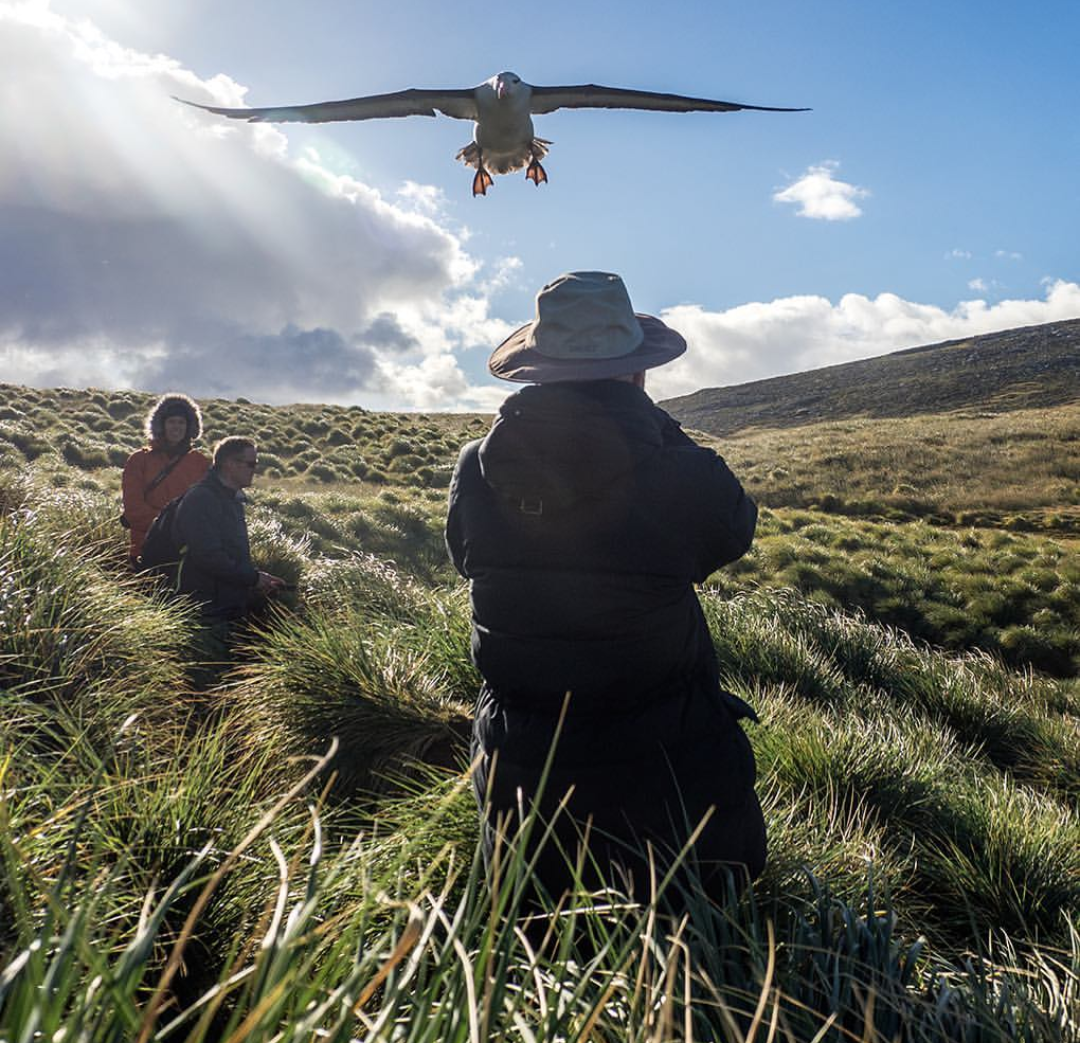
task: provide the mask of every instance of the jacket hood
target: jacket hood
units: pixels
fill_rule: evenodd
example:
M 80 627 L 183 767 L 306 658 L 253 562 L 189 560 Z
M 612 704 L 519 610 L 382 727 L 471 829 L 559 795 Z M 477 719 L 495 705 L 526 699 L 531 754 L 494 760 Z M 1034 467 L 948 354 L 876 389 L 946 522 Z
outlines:
M 542 510 L 565 509 L 586 498 L 597 497 L 664 448 L 664 427 L 675 422 L 651 402 L 644 391 L 627 382 L 608 380 L 532 385 L 509 397 L 502 405 L 492 428 L 479 447 L 480 470 L 487 484 L 502 495 L 522 503 L 524 511 L 532 501 L 542 502 Z
M 196 402 L 188 396 L 180 393 L 168 393 L 161 396 L 148 412 L 145 423 L 145 432 L 147 439 L 151 444 L 164 440 L 164 422 L 169 416 L 183 415 L 187 421 L 186 441 L 190 443 L 199 438 L 202 432 L 202 418 L 200 409 Z

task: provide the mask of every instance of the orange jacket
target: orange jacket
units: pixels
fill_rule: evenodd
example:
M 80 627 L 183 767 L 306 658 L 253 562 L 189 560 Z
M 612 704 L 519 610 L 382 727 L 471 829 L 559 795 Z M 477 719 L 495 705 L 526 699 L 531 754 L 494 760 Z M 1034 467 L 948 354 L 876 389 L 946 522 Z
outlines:
M 123 470 L 122 485 L 124 514 L 130 525 L 130 553 L 133 557 L 139 554 L 149 528 L 159 512 L 169 501 L 182 494 L 193 484 L 204 476 L 210 466 L 210 459 L 200 450 L 190 449 L 163 481 L 147 494 L 146 489 L 172 460 L 163 450 L 144 448 L 130 455 Z

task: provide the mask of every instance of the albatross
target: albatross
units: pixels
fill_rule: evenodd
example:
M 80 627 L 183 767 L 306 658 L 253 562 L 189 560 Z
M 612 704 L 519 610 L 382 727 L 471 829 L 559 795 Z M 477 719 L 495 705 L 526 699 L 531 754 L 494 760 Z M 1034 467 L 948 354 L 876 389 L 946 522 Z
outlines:
M 707 111 L 722 112 L 745 110 L 779 112 L 810 111 L 804 108 L 781 108 L 690 97 L 676 94 L 595 85 L 561 86 L 537 86 L 528 84 L 513 72 L 500 72 L 472 89 L 408 89 L 390 93 L 296 106 L 252 108 L 230 108 L 204 105 L 174 96 L 177 101 L 222 116 L 254 122 L 296 122 L 317 123 L 403 117 L 415 115 L 435 117 L 437 111 L 447 117 L 474 121 L 473 141 L 459 150 L 454 158 L 477 170 L 472 183 L 473 196 L 484 195 L 493 182 L 492 174 L 503 174 L 525 168 L 525 177 L 538 186 L 549 179 L 541 163 L 553 142 L 535 136 L 532 117 L 565 108 L 605 108 L 679 112 Z

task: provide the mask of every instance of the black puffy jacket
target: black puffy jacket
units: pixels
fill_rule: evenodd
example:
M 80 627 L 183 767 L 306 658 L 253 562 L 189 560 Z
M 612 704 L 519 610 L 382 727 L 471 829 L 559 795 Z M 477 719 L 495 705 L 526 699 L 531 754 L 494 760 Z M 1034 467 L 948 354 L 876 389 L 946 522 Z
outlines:
M 474 722 L 474 747 L 482 761 L 475 777 L 478 799 L 490 809 L 485 840 L 490 851 L 495 818 L 515 805 L 518 789 L 530 794 L 540 776 L 566 692 L 572 693 L 549 783 L 552 800 L 575 787 L 571 810 L 580 822 L 589 817 L 607 835 L 631 844 L 644 839 L 677 847 L 682 838 L 671 822 L 681 814 L 696 823 L 710 806 L 722 810 L 698 843 L 706 860 L 744 863 L 755 876 L 764 862 L 764 830 L 753 788 L 754 760 L 731 703 L 719 693 L 715 652 L 693 585 L 749 549 L 757 509 L 719 455 L 693 442 L 673 420 L 632 383 L 608 381 L 531 385 L 507 399 L 487 437 L 462 448 L 450 490 L 446 537 L 451 559 L 471 587 L 474 659 L 485 681 Z M 558 888 L 558 866 L 547 870 L 548 889 Z M 496 751 L 499 765 L 493 782 L 487 775 Z
M 215 468 L 211 468 L 204 478 L 190 488 L 179 504 L 173 526 L 173 539 L 181 551 L 181 560 L 178 572 L 178 592 L 189 595 L 204 605 L 204 614 L 229 618 L 244 615 L 259 575 L 252 564 L 243 501 L 238 493 L 222 483 Z
M 619 703 L 647 699 L 675 680 L 712 671 L 713 649 L 693 586 L 749 549 L 757 510 L 720 456 L 690 440 L 675 422 L 632 383 L 610 381 L 529 386 L 506 400 L 488 437 L 462 449 L 450 492 L 446 542 L 456 568 L 471 581 L 474 660 L 487 682 L 506 699 L 534 703 L 573 690 L 583 700 Z

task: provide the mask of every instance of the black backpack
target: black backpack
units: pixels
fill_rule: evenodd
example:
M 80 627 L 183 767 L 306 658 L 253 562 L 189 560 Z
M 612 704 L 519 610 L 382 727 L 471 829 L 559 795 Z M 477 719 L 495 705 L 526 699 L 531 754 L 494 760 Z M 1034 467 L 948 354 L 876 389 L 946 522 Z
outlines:
M 174 523 L 177 511 L 184 493 L 170 501 L 164 506 L 151 525 L 144 541 L 139 558 L 141 570 L 158 572 L 172 579 L 176 576 L 176 568 L 181 558 L 181 548 L 177 545 L 173 533 Z

